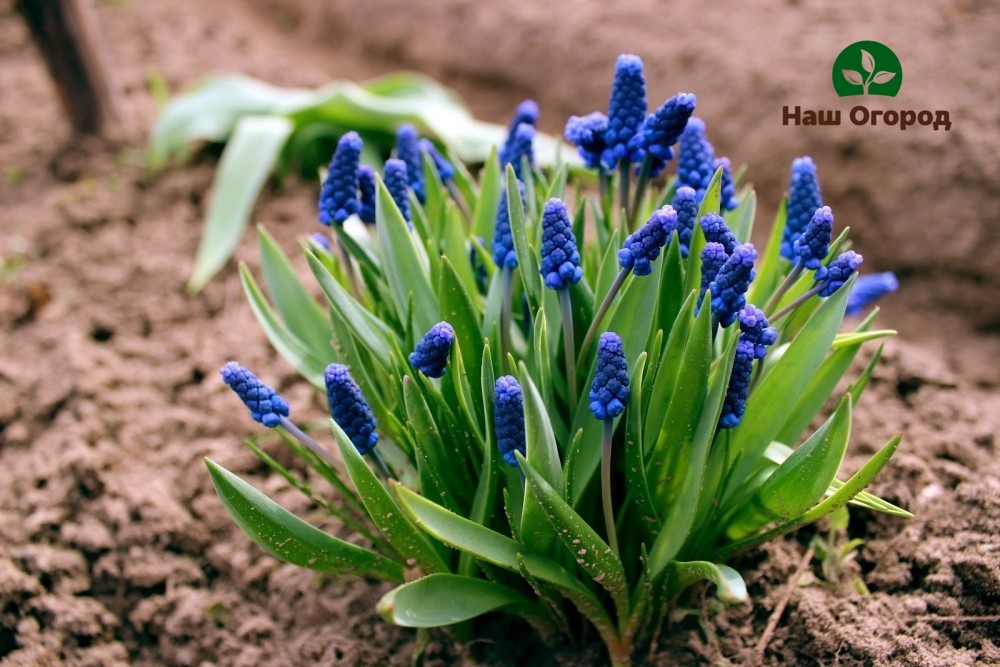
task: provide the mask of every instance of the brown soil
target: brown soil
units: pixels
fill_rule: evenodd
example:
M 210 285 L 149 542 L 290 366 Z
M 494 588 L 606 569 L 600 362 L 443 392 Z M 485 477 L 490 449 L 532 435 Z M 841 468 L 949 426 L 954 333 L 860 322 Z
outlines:
M 415 634 L 389 626 L 373 613 L 384 587 L 355 579 L 331 581 L 275 561 L 251 544 L 229 521 L 210 486 L 201 458 L 209 455 L 308 517 L 311 509 L 239 444 L 254 428 L 214 374 L 222 362 L 236 356 L 271 381 L 297 406 L 316 405 L 312 392 L 270 349 L 253 320 L 231 267 L 195 299 L 184 294 L 214 159 L 153 179 L 143 172 L 137 147 L 154 111 L 144 80 L 154 67 L 176 91 L 211 71 L 238 70 L 288 85 L 317 85 L 335 76 L 364 77 L 397 65 L 406 52 L 382 52 L 379 61 L 307 43 L 237 1 L 176 0 L 96 7 L 135 115 L 135 127 L 120 140 L 71 140 L 37 54 L 8 4 L 0 3 L 0 197 L 4 209 L 0 256 L 24 262 L 0 289 L 0 432 L 0 665 L 306 664 L 407 665 Z M 746 575 L 753 602 L 717 614 L 703 590 L 683 604 L 698 612 L 673 622 L 651 664 L 904 665 L 1000 665 L 1000 468 L 996 457 L 1000 339 L 977 332 L 967 318 L 941 312 L 940 293 L 913 279 L 889 304 L 882 323 L 901 329 L 858 412 L 850 470 L 895 432 L 904 432 L 905 444 L 873 490 L 917 514 L 910 522 L 854 511 L 849 534 L 865 539 L 855 571 L 873 592 L 870 596 L 786 586 L 813 532 L 773 544 L 736 564 Z M 456 665 L 475 653 L 484 664 L 597 664 L 601 650 L 587 640 L 556 655 L 521 637 L 525 630 L 500 618 L 484 641 L 468 650 L 434 634 L 424 664 Z M 314 190 L 306 184 L 269 188 L 255 216 L 285 244 L 312 231 Z M 526 87 L 442 71 L 488 117 L 499 119 Z M 787 608 L 762 657 L 754 650 L 773 610 L 787 596 Z M 912 225 L 926 228 L 937 221 L 917 205 Z M 796 150 L 776 131 L 782 162 Z M 256 251 L 248 241 L 237 254 L 254 266 Z M 944 284 L 953 278 L 941 265 L 932 279 Z M 832 157 L 823 172 L 834 178 L 841 166 Z

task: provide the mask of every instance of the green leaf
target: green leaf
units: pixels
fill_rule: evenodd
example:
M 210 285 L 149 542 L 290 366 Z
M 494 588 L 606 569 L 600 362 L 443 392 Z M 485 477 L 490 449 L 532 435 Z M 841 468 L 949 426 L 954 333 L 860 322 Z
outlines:
M 747 591 L 745 583 L 739 573 L 732 568 L 721 564 L 703 561 L 679 562 L 675 561 L 670 564 L 670 575 L 669 579 L 671 590 L 680 592 L 698 580 L 705 580 L 715 583 L 717 587 L 716 594 L 719 599 L 728 604 L 739 604 L 747 600 Z
M 217 492 L 230 516 L 255 543 L 273 556 L 285 562 L 317 571 L 366 576 L 398 583 L 403 582 L 403 570 L 400 565 L 380 555 L 334 537 L 308 524 L 286 510 L 239 477 L 206 458 L 206 464 Z
M 471 297 L 448 257 L 442 257 L 441 273 L 438 289 L 438 296 L 441 318 L 453 326 L 463 354 L 463 359 L 469 366 L 469 382 L 472 388 L 474 400 L 481 401 L 481 390 L 480 379 L 483 342 L 483 337 L 479 324 L 479 319 Z
M 635 504 L 638 520 L 644 543 L 652 544 L 660 525 L 658 512 L 653 502 L 647 483 L 643 451 L 643 436 L 642 415 L 643 409 L 642 392 L 637 390 L 632 393 L 627 410 L 624 466 L 626 483 L 629 496 Z M 634 364 L 630 387 L 642 387 L 646 356 L 644 352 Z
M 493 611 L 509 611 L 516 614 L 527 612 L 534 616 L 543 613 L 536 603 L 510 588 L 501 584 L 465 576 L 444 573 L 429 575 L 398 587 L 383 597 L 379 604 L 379 611 L 385 618 L 400 626 L 421 628 L 446 626 L 469 620 Z
M 392 292 L 399 313 L 406 313 L 411 294 L 413 299 L 414 317 L 418 336 L 429 330 L 438 320 L 438 305 L 428 277 L 426 258 L 418 251 L 414 238 L 394 201 L 380 179 L 377 185 L 376 212 L 376 227 L 382 260 L 383 272 Z
M 496 217 L 501 196 L 506 196 L 501 180 L 500 167 L 495 148 L 487 159 L 482 172 L 480 184 L 480 195 L 476 203 L 473 219 L 473 229 L 476 236 L 485 240 L 484 245 L 488 247 L 493 239 Z
M 533 309 L 537 307 L 540 302 L 540 277 L 537 271 L 531 271 L 533 254 L 530 250 L 525 216 L 524 203 L 517 185 L 518 181 L 514 173 L 513 166 L 508 164 L 506 170 L 506 192 L 512 237 L 518 260 L 518 269 L 525 292 Z
M 407 375 L 403 379 L 407 424 L 412 432 L 417 445 L 415 451 L 421 483 L 421 491 L 427 497 L 434 498 L 453 511 L 459 511 L 459 505 L 453 484 L 449 483 L 457 481 L 456 476 L 464 479 L 465 475 L 458 475 L 460 468 L 454 464 L 454 459 L 445 447 L 438 427 L 424 397 L 412 379 Z
M 446 572 L 450 569 L 436 550 L 405 514 L 392 498 L 339 425 L 331 419 L 330 423 L 348 473 L 364 505 L 369 517 L 381 533 L 407 563 L 408 567 L 418 567 L 425 573 Z
M 786 224 L 787 202 L 787 194 L 779 205 L 775 220 L 772 226 L 766 249 L 759 262 L 757 276 L 748 290 L 747 303 L 764 305 L 778 287 L 784 277 L 782 269 L 784 260 L 780 257 L 780 250 Z
M 204 224 L 204 229 L 191 277 L 188 284 L 188 290 L 195 293 L 201 290 L 232 256 L 244 234 L 256 197 L 273 168 L 281 151 L 293 128 L 287 119 L 269 116 L 249 116 L 239 121 L 222 155 L 212 188 L 213 193 Z
M 317 359 L 304 343 L 295 336 L 278 318 L 264 297 L 246 265 L 240 264 L 241 281 L 252 311 L 271 343 L 281 356 L 300 372 L 309 382 L 318 387 L 324 387 L 323 375 L 325 365 L 322 359 Z
M 303 342 L 314 356 L 321 361 L 332 361 L 334 355 L 330 340 L 330 334 L 326 313 L 316 302 L 297 278 L 287 257 L 263 226 L 258 226 L 258 236 L 262 268 L 266 285 L 274 303 L 290 331 Z
M 524 410 L 527 459 L 542 478 L 560 494 L 562 493 L 562 469 L 560 463 L 558 450 L 545 404 L 523 362 L 519 366 L 521 383 L 524 395 Z M 548 553 L 553 540 L 553 536 L 544 517 L 544 512 L 533 494 L 526 491 L 524 495 L 524 503 L 521 517 L 520 532 L 522 541 L 541 553 Z
M 740 243 L 747 243 L 751 238 L 756 208 L 756 197 L 755 192 L 751 190 L 747 195 L 742 198 L 737 208 L 727 215 L 729 226 Z

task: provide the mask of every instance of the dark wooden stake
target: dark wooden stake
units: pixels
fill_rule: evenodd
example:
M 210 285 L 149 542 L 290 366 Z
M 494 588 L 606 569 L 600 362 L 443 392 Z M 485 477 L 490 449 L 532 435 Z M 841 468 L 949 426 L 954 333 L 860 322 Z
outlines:
M 32 36 L 43 56 L 63 105 L 75 131 L 82 134 L 100 134 L 123 119 L 123 107 L 118 90 L 114 83 L 97 23 L 87 0 L 17 0 L 16 7 L 29 26 Z

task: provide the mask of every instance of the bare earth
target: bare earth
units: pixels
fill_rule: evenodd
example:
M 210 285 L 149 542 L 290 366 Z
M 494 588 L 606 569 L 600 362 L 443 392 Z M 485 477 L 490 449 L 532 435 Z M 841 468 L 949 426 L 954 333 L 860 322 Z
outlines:
M 151 1 L 96 6 L 134 112 L 134 127 L 118 140 L 71 140 L 44 70 L 9 2 L 0 2 L 0 258 L 21 257 L 24 265 L 0 286 L 0 518 L 0 665 L 408 665 L 415 634 L 385 624 L 373 611 L 384 587 L 355 579 L 334 581 L 279 563 L 259 550 L 232 525 L 212 490 L 201 459 L 209 455 L 329 530 L 341 531 L 261 466 L 240 441 L 256 429 L 215 374 L 224 361 L 237 357 L 279 388 L 307 420 L 322 418 L 319 398 L 269 347 L 252 318 L 232 266 L 195 299 L 184 293 L 215 161 L 207 156 L 192 167 L 151 179 L 140 166 L 143 134 L 155 111 L 144 78 L 155 68 L 176 91 L 215 71 L 241 71 L 286 85 L 317 85 L 337 76 L 360 78 L 432 57 L 403 45 L 396 50 L 351 40 L 338 51 L 296 31 L 297 10 L 280 7 L 286 20 L 275 21 L 274 3 Z M 996 438 L 1000 421 L 1000 338 L 974 326 L 998 322 L 986 312 L 967 317 L 944 303 L 960 291 L 970 303 L 997 274 L 978 261 L 960 262 L 995 239 L 984 212 L 996 209 L 995 153 L 976 143 L 996 138 L 995 103 L 959 134 L 940 135 L 943 148 L 962 141 L 980 181 L 942 164 L 933 188 L 927 179 L 908 203 L 875 196 L 878 208 L 905 212 L 910 229 L 927 229 L 941 222 L 934 193 L 957 191 L 975 199 L 970 246 L 947 246 L 948 260 L 932 259 L 937 246 L 925 242 L 926 275 L 917 274 L 921 250 L 912 244 L 896 259 L 873 232 L 860 235 L 860 250 L 904 274 L 904 289 L 887 304 L 881 324 L 900 329 L 857 413 L 848 473 L 894 433 L 904 432 L 904 446 L 872 490 L 917 514 L 910 522 L 855 510 L 849 534 L 866 539 L 853 574 L 863 576 L 871 596 L 787 586 L 813 532 L 807 531 L 751 554 L 735 565 L 746 575 L 753 602 L 715 614 L 711 595 L 699 589 L 682 605 L 698 612 L 673 622 L 649 665 L 1000 665 L 1000 474 Z M 610 54 L 565 70 L 551 94 L 522 76 L 427 66 L 468 97 L 479 114 L 500 121 L 524 94 L 541 101 L 547 130 L 557 131 L 565 112 L 586 112 L 603 104 L 609 58 L 627 45 L 602 42 Z M 524 627 L 500 618 L 476 647 L 456 647 L 440 633 L 433 636 L 424 665 L 455 665 L 474 654 L 485 665 L 591 665 L 602 659 L 593 635 L 555 655 L 532 640 Z M 772 122 L 749 143 L 735 140 L 740 123 L 721 126 L 717 146 L 751 165 L 751 178 L 765 187 L 762 216 L 770 218 L 791 157 L 805 151 L 793 132 Z M 315 186 L 294 181 L 269 188 L 255 216 L 292 253 L 295 239 L 314 231 Z M 851 207 L 852 191 L 871 192 L 871 182 L 846 175 L 859 164 L 888 171 L 882 152 L 841 155 L 843 136 L 816 153 L 831 205 Z M 975 2 L 938 7 L 945 29 L 984 33 Z M 787 596 L 788 606 L 762 657 L 754 651 L 774 607 Z M 568 103 L 571 81 L 596 71 L 579 105 Z M 738 114 L 743 98 L 734 96 L 710 111 L 708 117 Z M 909 158 L 891 178 L 927 170 Z M 256 268 L 256 250 L 249 240 L 237 255 Z M 736 81 L 739 71 L 720 68 L 720 76 Z M 274 442 L 267 450 L 293 464 Z M 751 74 L 760 67 L 757 56 L 745 64 Z M 663 82 L 652 84 L 658 94 L 672 92 Z M 675 87 L 699 90 L 695 82 L 675 82 Z M 775 12 L 807 3 L 775 4 Z M 976 107 L 965 97 L 954 109 Z M 542 39 L 528 31 L 526 44 Z

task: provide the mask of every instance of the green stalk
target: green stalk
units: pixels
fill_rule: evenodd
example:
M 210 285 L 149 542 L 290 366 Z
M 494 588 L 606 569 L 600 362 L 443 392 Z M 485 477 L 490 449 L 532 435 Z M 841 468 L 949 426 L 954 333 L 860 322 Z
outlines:
M 807 300 L 821 291 L 823 285 L 818 285 L 798 297 L 779 311 L 769 319 L 769 323 L 773 325 L 773 323 L 789 313 Z
M 786 292 L 791 288 L 802 272 L 804 266 L 800 258 L 793 267 L 792 270 L 768 301 L 763 310 L 767 312 L 776 307 Z
M 652 167 L 652 156 L 647 152 L 642 163 L 638 178 L 632 207 L 629 218 L 629 232 L 634 231 L 637 223 L 637 217 L 641 209 L 641 205 L 650 179 L 650 174 Z
M 369 450 L 367 455 L 373 464 L 376 471 L 382 478 L 384 482 L 388 483 L 389 479 L 393 479 L 393 476 L 382 458 L 375 448 Z
M 614 281 L 595 315 L 583 341 L 578 356 L 578 362 L 582 362 L 585 358 L 601 324 L 603 319 L 626 279 L 631 272 L 631 269 L 622 268 Z
M 343 265 L 343 269 L 348 278 L 352 294 L 359 299 L 361 298 L 361 293 L 353 270 L 349 253 L 345 245 L 338 238 L 336 241 L 340 259 Z
M 512 351 L 512 345 L 510 335 L 510 331 L 512 315 L 512 299 L 513 277 L 512 269 L 504 266 L 501 273 L 502 285 L 502 297 L 500 327 L 501 328 L 500 335 L 502 364 L 506 369 L 509 365 L 508 356 Z
M 568 287 L 559 291 L 563 323 L 564 349 L 569 406 L 570 423 L 572 423 L 572 417 L 576 409 L 578 400 L 577 389 L 576 358 L 572 307 Z
M 609 544 L 615 555 L 619 556 L 617 533 L 612 503 L 610 478 L 611 473 L 612 438 L 613 434 L 613 420 L 609 418 L 603 421 L 602 453 L 601 466 L 601 479 L 603 510 Z
M 621 213 L 623 217 L 621 223 L 627 226 L 629 218 L 630 171 L 630 161 L 626 158 L 622 158 L 619 163 L 620 185 L 620 190 L 619 192 Z

